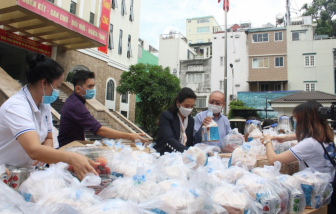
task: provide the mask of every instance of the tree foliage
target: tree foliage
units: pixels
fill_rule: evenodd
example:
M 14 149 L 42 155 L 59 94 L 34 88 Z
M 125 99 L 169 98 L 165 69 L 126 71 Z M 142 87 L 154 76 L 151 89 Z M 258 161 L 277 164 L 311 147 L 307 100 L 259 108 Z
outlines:
M 334 16 L 336 15 L 336 0 L 313 0 L 312 5 L 304 4 L 301 9 L 302 10 L 306 11 L 302 14 L 305 16 L 312 16 L 313 20 L 317 22 L 317 26 L 316 33 L 319 35 L 323 35 L 336 36 L 336 20 L 334 20 Z
M 236 101 L 232 100 L 229 105 L 229 108 L 228 119 L 232 119 L 236 116 L 233 111 L 234 110 L 250 110 L 254 109 L 254 108 L 246 106 L 242 101 L 238 100 Z M 255 115 L 251 115 L 249 116 L 254 116 L 259 118 L 261 116 L 256 112 L 255 111 Z
M 120 86 L 117 87 L 117 92 L 121 94 L 128 92 L 132 94 L 137 94 L 141 101 L 136 103 L 136 121 L 144 131 L 154 138 L 156 137 L 158 126 L 158 120 L 161 113 L 168 108 L 180 90 L 180 82 L 178 78 L 170 73 L 170 67 L 162 68 L 162 66 L 138 63 L 140 64 L 131 65 L 129 71 L 122 74 L 119 82 Z

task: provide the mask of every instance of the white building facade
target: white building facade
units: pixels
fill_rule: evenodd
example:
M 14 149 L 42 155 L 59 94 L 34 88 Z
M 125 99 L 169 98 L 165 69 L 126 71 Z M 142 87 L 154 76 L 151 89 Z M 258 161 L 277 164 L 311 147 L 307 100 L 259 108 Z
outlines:
M 244 31 L 238 31 L 234 32 L 227 32 L 228 39 L 227 44 L 227 97 L 227 107 L 230 104 L 230 97 L 234 99 L 237 97 L 237 92 L 242 91 L 249 91 L 248 76 L 248 57 L 247 36 Z M 212 49 L 212 53 L 211 86 L 211 91 L 218 90 L 224 92 L 224 51 L 225 33 L 218 33 L 213 35 Z M 229 64 L 233 64 L 234 75 L 233 79 L 232 70 Z

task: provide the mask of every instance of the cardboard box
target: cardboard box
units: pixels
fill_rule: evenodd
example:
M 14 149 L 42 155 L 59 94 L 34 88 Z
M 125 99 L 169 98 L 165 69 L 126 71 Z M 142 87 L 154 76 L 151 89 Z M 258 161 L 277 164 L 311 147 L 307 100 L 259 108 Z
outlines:
M 282 164 L 280 171 L 281 174 L 285 174 L 292 175 L 297 172 L 299 172 L 299 162 L 297 161 L 292 162 L 287 164 Z M 253 167 L 264 167 L 264 165 L 269 165 L 268 160 L 266 156 L 257 156 L 257 160 L 255 166 Z M 230 158 L 232 154 L 233 153 L 221 153 L 219 154 L 221 158 Z
M 58 149 L 64 152 L 65 148 L 69 147 L 84 146 L 89 144 L 93 144 L 95 142 L 89 141 L 74 141 L 60 148 Z M 129 140 L 128 143 L 124 143 L 127 145 L 130 145 L 133 151 L 139 151 L 139 150 L 135 145 L 134 143 L 129 143 Z M 145 148 L 143 151 L 147 153 L 150 153 L 150 149 L 149 148 Z M 105 145 L 101 146 L 99 146 L 99 148 L 106 149 L 110 149 Z
M 306 208 L 303 213 L 304 214 L 327 214 L 327 205 L 324 206 L 318 209 L 310 209 Z

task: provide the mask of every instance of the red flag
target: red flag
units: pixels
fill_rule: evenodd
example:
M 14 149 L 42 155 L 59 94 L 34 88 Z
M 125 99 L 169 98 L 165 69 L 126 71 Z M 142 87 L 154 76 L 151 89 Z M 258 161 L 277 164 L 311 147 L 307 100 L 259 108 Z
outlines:
M 229 11 L 229 0 L 223 0 L 223 10 L 225 10 L 225 6 L 226 6 L 227 13 Z M 221 0 L 218 0 L 218 3 L 220 3 L 221 2 Z M 226 6 L 227 5 L 227 6 Z

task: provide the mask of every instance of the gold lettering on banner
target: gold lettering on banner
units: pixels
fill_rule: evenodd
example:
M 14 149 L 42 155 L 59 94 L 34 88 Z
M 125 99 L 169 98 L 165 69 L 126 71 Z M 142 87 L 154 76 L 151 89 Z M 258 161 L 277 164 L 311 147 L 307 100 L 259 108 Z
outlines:
M 98 33 L 95 31 L 91 29 L 89 29 L 89 34 L 90 34 L 96 37 L 98 36 Z
M 61 14 L 60 17 L 61 20 L 67 23 L 68 23 L 68 16 L 65 16 Z
M 108 21 L 108 16 L 107 18 L 104 14 L 102 18 L 103 19 L 102 22 L 107 25 L 109 24 Z
M 22 0 L 23 2 L 30 5 L 34 7 L 36 7 L 37 3 L 36 1 L 32 0 Z
M 105 8 L 109 10 L 111 6 L 111 4 L 105 0 L 104 0 L 103 4 Z
M 77 22 L 74 20 L 72 20 L 72 26 L 77 27 L 78 27 L 78 22 Z
M 99 34 L 99 38 L 103 40 L 105 40 L 105 36 L 101 34 Z
M 51 9 L 50 11 L 50 15 L 55 17 L 58 18 L 59 18 L 59 13 L 56 11 Z
M 83 24 L 79 24 L 79 29 L 83 30 L 84 32 L 85 30 L 85 25 Z
M 45 12 L 46 8 L 47 7 L 43 4 L 38 3 L 40 4 L 38 4 L 38 9 L 44 12 Z

